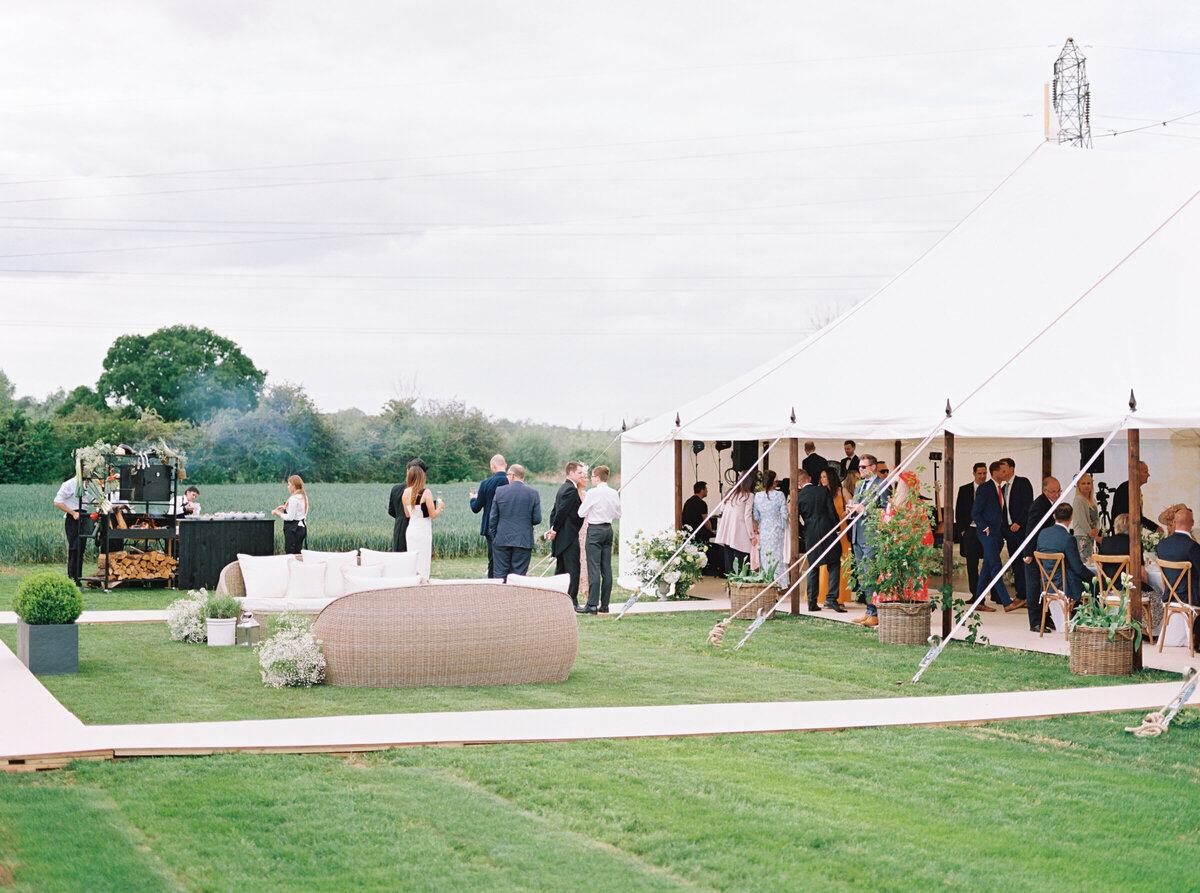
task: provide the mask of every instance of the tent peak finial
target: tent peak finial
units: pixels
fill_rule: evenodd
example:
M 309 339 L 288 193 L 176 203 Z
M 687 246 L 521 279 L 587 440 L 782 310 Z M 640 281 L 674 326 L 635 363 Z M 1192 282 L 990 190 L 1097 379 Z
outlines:
M 1129 403 L 1129 407 L 1131 412 L 1137 412 L 1137 403 L 1135 395 L 1133 389 L 1131 389 L 1130 394 Z
M 677 411 L 675 418 L 675 427 L 677 428 L 681 427 L 681 422 L 680 415 Z
M 625 433 L 628 429 L 627 430 L 627 425 L 625 419 L 622 419 L 621 428 L 622 433 Z
M 947 398 L 945 409 L 945 414 L 947 418 L 952 417 L 952 409 L 951 402 L 949 398 Z
M 796 414 L 794 406 L 791 409 L 790 417 L 790 421 L 793 426 L 796 422 Z

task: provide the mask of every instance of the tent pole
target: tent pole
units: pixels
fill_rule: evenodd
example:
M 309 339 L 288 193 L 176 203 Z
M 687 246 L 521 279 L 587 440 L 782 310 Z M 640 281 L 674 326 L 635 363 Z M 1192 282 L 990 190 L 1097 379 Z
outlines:
M 798 616 L 800 612 L 799 579 L 799 564 L 794 557 L 801 554 L 800 544 L 798 504 L 796 498 L 798 489 L 799 453 L 799 438 L 789 438 L 788 463 L 790 487 L 788 503 L 788 537 L 792 547 L 791 552 L 792 558 L 788 573 L 788 585 L 792 588 L 791 603 L 791 614 Z
M 682 512 L 683 506 L 683 486 L 682 482 L 683 462 L 683 441 L 675 439 L 673 443 L 674 447 L 674 506 L 675 530 L 681 530 L 683 526 Z
M 942 500 L 943 562 L 943 583 L 952 586 L 955 521 L 954 516 L 954 501 L 956 493 L 954 486 L 954 434 L 945 430 L 943 447 L 944 465 L 944 496 Z M 942 638 L 949 637 L 952 626 L 952 609 L 946 605 L 941 612 Z
M 1134 623 L 1140 623 L 1142 615 L 1140 592 L 1140 584 L 1142 572 L 1141 537 L 1141 520 L 1143 515 L 1140 470 L 1140 429 L 1132 428 L 1127 431 L 1128 444 L 1129 520 L 1130 555 L 1128 566 L 1128 572 L 1134 582 L 1137 597 L 1130 600 L 1129 611 Z M 1140 647 L 1133 653 L 1133 669 L 1137 671 L 1142 669 L 1142 651 Z
M 894 458 L 893 467 L 900 466 L 902 459 L 901 441 L 897 439 L 894 443 Z
M 1051 438 L 1042 438 L 1041 442 L 1042 446 L 1041 477 L 1041 481 L 1052 474 L 1051 468 L 1052 464 L 1052 455 L 1053 451 Z

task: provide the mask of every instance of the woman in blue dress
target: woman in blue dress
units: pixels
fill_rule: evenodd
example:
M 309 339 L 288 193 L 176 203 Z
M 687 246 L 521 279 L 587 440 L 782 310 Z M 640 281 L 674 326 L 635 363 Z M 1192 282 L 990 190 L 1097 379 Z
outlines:
M 785 548 L 788 513 L 786 499 L 776 486 L 777 474 L 769 469 L 764 476 L 764 486 L 762 491 L 754 495 L 753 510 L 754 525 L 758 540 L 760 567 L 765 570 L 775 564 L 775 584 L 782 589 L 786 587 L 788 561 Z

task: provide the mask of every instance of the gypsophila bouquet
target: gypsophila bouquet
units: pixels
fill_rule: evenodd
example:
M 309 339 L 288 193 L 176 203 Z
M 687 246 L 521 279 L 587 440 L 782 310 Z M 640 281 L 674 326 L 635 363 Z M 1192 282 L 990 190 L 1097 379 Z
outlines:
M 857 571 L 865 587 L 875 593 L 873 602 L 924 602 L 929 600 L 928 579 L 929 569 L 937 554 L 928 509 L 919 499 L 919 480 L 914 472 L 903 472 L 900 477 L 909 494 L 898 503 L 895 499 L 887 508 L 871 507 L 865 523 L 868 548 Z
M 631 550 L 636 563 L 635 576 L 646 586 L 663 583 L 673 585 L 676 597 L 683 597 L 691 586 L 701 578 L 703 568 L 707 565 L 707 554 L 693 541 L 686 543 L 692 529 L 686 526 L 681 530 L 663 530 L 647 538 L 640 529 L 631 543 Z
M 1143 528 L 1141 531 L 1141 539 L 1143 554 L 1152 556 L 1156 554 L 1157 547 L 1163 536 L 1156 531 L 1149 531 Z
M 207 616 L 208 594 L 206 589 L 188 591 L 188 596 L 176 600 L 168 606 L 167 623 L 171 640 L 195 643 L 202 643 L 206 641 L 207 635 L 206 622 Z
M 297 614 L 283 615 L 280 621 L 270 624 L 274 634 L 259 647 L 259 659 L 262 681 L 267 685 L 277 689 L 285 687 L 309 687 L 324 681 L 325 660 L 319 645 L 309 627 L 309 619 Z

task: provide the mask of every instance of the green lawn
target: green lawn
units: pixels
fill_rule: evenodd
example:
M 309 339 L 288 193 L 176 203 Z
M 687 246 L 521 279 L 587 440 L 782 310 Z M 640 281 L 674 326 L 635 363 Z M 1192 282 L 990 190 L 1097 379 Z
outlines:
M 1042 891 L 1196 889 L 1200 841 L 1200 717 L 1189 707 L 1161 739 L 1139 739 L 1122 731 L 1142 714 L 1084 716 L 955 727 L 393 750 L 352 756 L 230 755 L 85 763 L 39 775 L 0 775 L 0 889 L 39 891 L 172 890 L 926 890 L 932 887 Z M 1123 682 L 1069 676 L 1065 658 L 951 644 L 919 686 L 895 686 L 911 676 L 924 649 L 880 645 L 869 631 L 807 617 L 771 621 L 741 652 L 708 649 L 704 638 L 716 616 L 685 615 L 580 619 L 580 654 L 569 681 L 558 685 L 462 689 L 272 691 L 261 686 L 250 649 L 212 649 L 169 642 L 161 625 L 92 626 L 81 631 L 81 674 L 42 680 L 87 722 L 166 721 L 423 710 L 873 697 L 1045 688 Z M 1171 675 L 1147 671 L 1139 681 L 1169 680 Z

